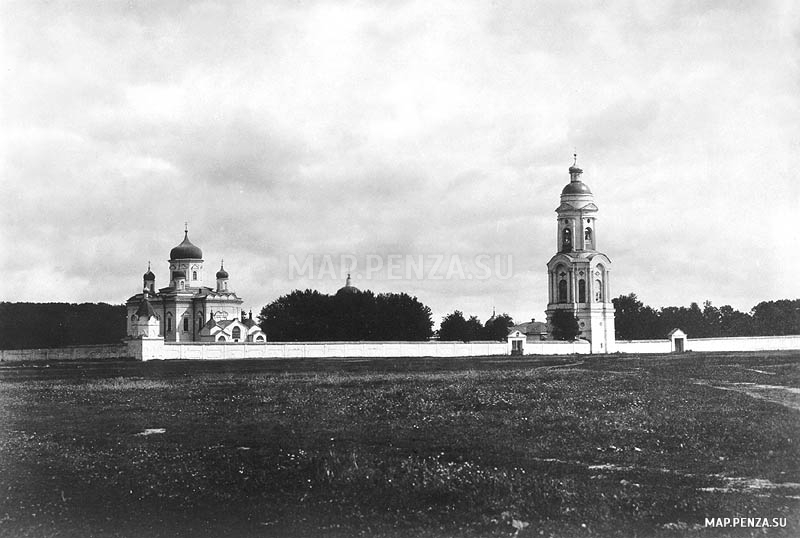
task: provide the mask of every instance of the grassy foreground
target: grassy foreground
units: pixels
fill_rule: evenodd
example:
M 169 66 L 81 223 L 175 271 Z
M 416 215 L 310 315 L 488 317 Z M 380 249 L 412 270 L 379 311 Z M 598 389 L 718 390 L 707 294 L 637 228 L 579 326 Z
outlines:
M 0 366 L 0 536 L 147 537 L 281 537 L 670 536 L 800 536 L 800 352 L 741 354 L 692 354 L 664 357 L 296 360 L 227 362 L 63 363 Z M 710 517 L 786 518 L 785 528 L 707 528 L 704 523 Z

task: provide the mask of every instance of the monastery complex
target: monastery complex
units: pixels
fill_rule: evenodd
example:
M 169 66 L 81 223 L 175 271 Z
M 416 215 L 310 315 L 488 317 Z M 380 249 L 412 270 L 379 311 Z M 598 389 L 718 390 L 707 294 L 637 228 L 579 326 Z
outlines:
M 589 186 L 583 182 L 576 158 L 569 170 L 569 181 L 562 189 L 556 211 L 556 236 L 555 253 L 547 263 L 547 323 L 533 321 L 512 327 L 506 342 L 382 342 L 270 342 L 269 337 L 242 307 L 243 301 L 230 287 L 230 276 L 221 261 L 213 287 L 205 286 L 205 270 L 202 250 L 190 241 L 187 228 L 182 242 L 170 250 L 166 286 L 156 287 L 157 277 L 148 263 L 140 291 L 127 300 L 127 340 L 122 344 L 103 346 L 82 346 L 50 350 L 3 350 L 0 360 L 92 359 L 131 357 L 141 360 L 166 359 L 234 359 L 344 357 L 447 357 L 495 355 L 645 353 L 664 353 L 690 351 L 748 351 L 800 349 L 800 335 L 787 336 L 690 339 L 682 330 L 676 328 L 662 340 L 616 341 L 610 258 L 600 250 L 599 211 Z M 577 321 L 579 333 L 574 341 L 553 340 L 554 321 L 558 316 Z M 347 283 L 337 294 L 357 293 L 348 276 Z

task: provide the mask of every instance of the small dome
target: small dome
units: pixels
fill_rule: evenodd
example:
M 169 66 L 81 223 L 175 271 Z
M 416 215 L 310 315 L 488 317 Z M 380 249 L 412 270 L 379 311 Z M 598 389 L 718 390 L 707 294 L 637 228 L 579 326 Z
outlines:
M 350 274 L 348 274 L 345 286 L 339 289 L 336 294 L 337 296 L 342 295 L 346 295 L 351 294 L 360 293 L 359 289 L 351 285 L 351 281 Z
M 170 260 L 181 259 L 202 259 L 203 255 L 201 249 L 190 242 L 188 238 L 188 230 L 181 244 L 173 248 L 170 252 Z
M 153 281 L 155 280 L 155 276 L 152 272 L 150 268 L 150 264 L 148 262 L 148 268 L 147 272 L 143 275 L 143 280 L 146 281 Z
M 216 274 L 216 278 L 219 279 L 225 279 L 229 278 L 229 276 L 228 272 L 224 270 L 223 264 L 221 262 L 221 266 L 220 269 Z
M 588 186 L 580 181 L 572 181 L 563 188 L 561 195 L 575 194 L 592 194 L 592 193 Z

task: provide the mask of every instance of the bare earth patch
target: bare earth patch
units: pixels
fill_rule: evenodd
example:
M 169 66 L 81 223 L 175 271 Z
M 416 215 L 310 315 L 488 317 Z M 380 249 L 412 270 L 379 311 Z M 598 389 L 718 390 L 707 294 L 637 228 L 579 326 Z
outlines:
M 761 399 L 782 405 L 790 409 L 800 411 L 800 388 L 787 386 L 769 385 L 745 382 L 731 383 L 714 383 L 702 381 L 695 381 L 695 383 L 712 387 L 717 389 L 733 391 L 748 395 L 753 398 Z

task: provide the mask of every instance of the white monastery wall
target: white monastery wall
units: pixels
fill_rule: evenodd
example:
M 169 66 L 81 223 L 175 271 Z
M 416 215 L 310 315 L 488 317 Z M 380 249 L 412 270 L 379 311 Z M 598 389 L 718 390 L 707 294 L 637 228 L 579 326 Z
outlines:
M 448 357 L 502 355 L 508 355 L 508 344 L 504 342 L 366 342 L 315 342 L 219 343 L 173 342 L 160 345 L 155 341 L 142 341 L 142 360 L 162 359 L 167 360 L 183 359 L 188 360 L 217 360 L 275 358 L 395 357 Z
M 671 342 L 668 338 L 663 340 L 620 340 L 616 341 L 616 350 L 621 353 L 668 353 L 672 351 L 671 346 Z
M 164 342 L 162 338 L 146 338 L 131 339 L 125 344 L 82 346 L 48 349 L 0 350 L 0 362 L 21 362 L 67 360 L 93 360 L 131 358 L 146 360 L 222 360 L 276 358 L 396 357 L 445 357 L 511 355 L 510 342 L 473 342 L 469 343 L 442 341 L 420 342 L 280 342 L 258 343 L 252 342 L 230 343 Z M 800 335 L 780 336 L 686 339 L 686 350 L 700 352 L 800 350 Z M 524 343 L 524 355 L 551 355 L 590 354 L 590 343 L 586 341 L 565 342 L 559 341 L 537 341 Z M 622 353 L 671 353 L 671 340 L 650 340 L 617 341 L 617 350 Z
M 742 337 L 714 338 L 702 338 L 694 339 L 688 338 L 686 341 L 686 349 L 690 351 L 757 351 L 780 350 L 789 350 L 800 349 L 800 335 L 787 335 L 785 336 L 764 336 Z
M 18 362 L 64 360 L 85 360 L 108 359 L 116 359 L 133 356 L 128 353 L 128 348 L 124 343 L 118 344 L 81 346 L 44 349 L 34 349 L 0 350 L 0 362 Z
M 527 342 L 524 343 L 524 355 L 556 355 L 579 354 L 591 354 L 591 343 L 585 340 L 580 340 L 572 342 L 566 341 L 547 341 Z

